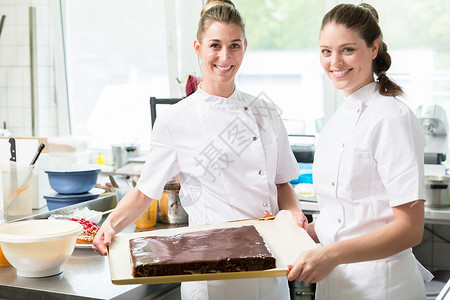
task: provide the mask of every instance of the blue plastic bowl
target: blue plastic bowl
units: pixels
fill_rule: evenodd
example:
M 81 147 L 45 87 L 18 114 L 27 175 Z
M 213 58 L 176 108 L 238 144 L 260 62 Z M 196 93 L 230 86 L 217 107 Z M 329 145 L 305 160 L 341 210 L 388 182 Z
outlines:
M 80 194 L 85 193 L 92 189 L 96 185 L 98 176 L 100 169 L 96 169 L 92 170 L 83 170 L 61 171 L 45 171 L 48 175 L 50 185 L 52 189 L 61 194 Z
M 46 198 L 47 206 L 49 211 L 68 206 L 95 199 L 99 197 L 100 195 L 101 194 L 97 194 L 85 193 L 86 194 L 75 195 L 72 197 L 69 195 L 64 195 L 68 197 L 62 198 L 60 198 L 56 196 L 44 196 L 45 200 Z

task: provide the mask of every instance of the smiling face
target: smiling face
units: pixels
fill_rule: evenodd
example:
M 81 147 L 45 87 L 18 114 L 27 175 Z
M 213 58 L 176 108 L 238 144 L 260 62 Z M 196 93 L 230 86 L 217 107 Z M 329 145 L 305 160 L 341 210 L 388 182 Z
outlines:
M 356 31 L 349 29 L 343 25 L 333 23 L 329 23 L 323 29 L 320 34 L 320 59 L 323 69 L 334 85 L 336 89 L 343 90 L 345 95 L 348 96 L 362 87 L 374 81 L 372 69 L 372 61 L 376 58 L 379 46 L 379 39 L 375 40 L 372 46 L 368 46 L 364 40 L 359 35 Z
M 225 97 L 230 96 L 234 90 L 234 78 L 241 64 L 247 45 L 243 32 L 240 26 L 233 24 L 229 24 L 218 22 L 212 22 L 205 31 L 201 41 L 195 40 L 194 46 L 199 58 L 203 60 L 204 74 L 202 89 L 210 94 Z

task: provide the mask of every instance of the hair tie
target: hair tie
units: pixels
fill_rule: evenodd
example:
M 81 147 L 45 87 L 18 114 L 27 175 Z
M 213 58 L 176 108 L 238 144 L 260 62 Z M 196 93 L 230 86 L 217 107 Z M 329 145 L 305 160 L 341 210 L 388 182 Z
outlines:
M 380 72 L 379 73 L 377 77 L 378 77 L 379 80 L 383 75 L 386 76 L 386 71 L 382 71 Z

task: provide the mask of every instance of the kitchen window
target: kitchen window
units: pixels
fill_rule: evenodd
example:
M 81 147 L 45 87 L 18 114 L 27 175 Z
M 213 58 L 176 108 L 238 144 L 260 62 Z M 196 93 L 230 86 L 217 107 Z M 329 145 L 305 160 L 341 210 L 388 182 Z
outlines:
M 283 118 L 291 124 L 295 121 L 299 124 L 294 131 L 301 134 L 317 134 L 316 128 L 321 118 L 328 119 L 342 100 L 342 92 L 336 92 L 324 74 L 319 61 L 318 41 L 320 24 L 324 13 L 339 3 L 352 2 L 356 4 L 362 1 L 340 1 L 276 0 L 268 1 L 246 0 L 235 0 L 234 2 L 245 18 L 247 26 L 247 36 L 249 43 L 246 60 L 243 64 L 238 82 L 244 90 L 254 94 L 265 92 L 281 109 Z M 380 24 L 392 58 L 392 65 L 387 74 L 403 87 L 406 93 L 406 103 L 414 110 L 421 104 L 434 103 L 442 105 L 450 113 L 450 39 L 447 34 L 450 23 L 450 3 L 445 0 L 438 0 L 431 3 L 415 0 L 375 0 L 367 1 L 376 8 L 380 16 Z
M 148 145 L 151 130 L 149 100 L 150 96 L 167 97 L 169 93 L 168 72 L 168 55 L 166 51 L 165 11 L 164 0 L 135 0 L 131 1 L 121 0 L 108 1 L 104 0 L 98 1 L 78 0 L 76 1 L 64 1 L 63 10 L 68 89 L 68 93 L 72 134 L 78 136 L 89 136 L 89 144 L 90 148 L 111 149 L 111 144 L 120 143 L 135 143 Z
M 235 4 L 246 21 L 246 33 L 248 41 L 247 53 L 236 81 L 239 88 L 253 95 L 261 95 L 273 101 L 279 108 L 289 133 L 300 135 L 314 135 L 316 131 L 316 123 L 324 117 L 324 75 L 320 65 L 317 47 L 321 17 L 326 9 L 324 1 L 290 0 L 259 1 L 255 0 L 234 0 Z
M 165 98 L 182 96 L 182 84 L 178 86 L 188 74 L 200 75 L 198 62 L 193 47 L 199 14 L 204 1 L 198 0 L 159 0 L 69 1 L 65 0 L 64 16 L 68 82 L 71 126 L 72 134 L 90 136 L 90 147 L 109 149 L 112 143 L 138 142 L 143 150 L 148 148 L 151 128 L 148 101 L 151 96 Z M 318 39 L 320 24 L 324 13 L 338 3 L 361 1 L 255 0 L 233 0 L 245 19 L 249 46 L 236 82 L 239 89 L 258 96 L 262 93 L 279 107 L 289 132 L 297 134 L 317 135 L 322 123 L 330 117 L 342 100 L 342 92 L 336 92 L 324 74 L 319 62 Z M 380 22 L 393 62 L 388 74 L 406 90 L 406 103 L 414 110 L 423 103 L 437 103 L 450 112 L 450 41 L 447 30 L 450 26 L 450 3 L 446 0 L 427 2 L 419 0 L 375 0 L 367 2 L 375 6 L 381 17 Z

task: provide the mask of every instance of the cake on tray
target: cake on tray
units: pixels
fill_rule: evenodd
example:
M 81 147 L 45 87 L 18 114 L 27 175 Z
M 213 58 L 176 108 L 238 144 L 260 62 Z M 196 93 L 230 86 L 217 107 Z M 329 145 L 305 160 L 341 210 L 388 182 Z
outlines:
M 231 228 L 222 228 L 162 236 L 151 236 L 134 238 L 129 240 L 132 264 L 132 276 L 137 277 L 142 277 L 176 275 L 197 274 L 224 272 L 257 271 L 275 268 L 276 262 L 268 247 L 253 225 Z

